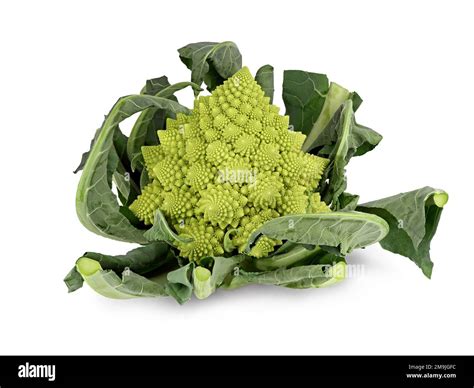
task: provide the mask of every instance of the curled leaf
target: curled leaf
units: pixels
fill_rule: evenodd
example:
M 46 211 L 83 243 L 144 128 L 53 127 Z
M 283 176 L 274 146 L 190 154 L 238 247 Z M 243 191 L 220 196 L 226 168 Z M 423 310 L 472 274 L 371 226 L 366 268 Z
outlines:
M 400 194 L 363 204 L 356 208 L 360 211 L 376 215 L 384 219 L 389 225 L 389 233 L 380 243 L 384 249 L 407 257 L 420 267 L 425 275 L 430 278 L 432 273 L 433 263 L 430 257 L 430 243 L 436 231 L 441 215 L 444 206 L 448 200 L 448 195 L 445 191 L 427 187 Z
M 76 268 L 83 278 L 86 283 L 96 292 L 106 297 L 116 299 L 128 299 L 138 297 L 150 297 L 163 296 L 167 295 L 166 290 L 160 285 L 127 269 L 124 270 L 121 279 L 113 270 L 103 270 L 98 261 L 85 257 L 81 257 L 76 263 Z
M 130 223 L 129 219 L 120 212 L 120 207 L 114 194 L 111 189 L 112 172 L 108 165 L 110 155 L 114 148 L 113 140 L 115 130 L 120 122 L 134 114 L 151 107 L 155 107 L 176 112 L 189 113 L 188 109 L 173 101 L 159 97 L 140 95 L 134 95 L 120 98 L 114 106 L 104 122 L 86 163 L 78 187 L 76 197 L 76 208 L 77 214 L 82 224 L 91 231 L 102 236 L 122 241 L 141 243 L 148 242 L 143 236 L 143 232 Z

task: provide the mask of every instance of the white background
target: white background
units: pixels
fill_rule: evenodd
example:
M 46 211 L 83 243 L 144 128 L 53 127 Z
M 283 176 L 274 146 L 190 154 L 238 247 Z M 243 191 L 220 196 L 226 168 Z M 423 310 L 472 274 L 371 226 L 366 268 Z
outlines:
M 473 15 L 469 2 L 357 1 L 218 2 L 202 1 L 74 1 L 4 1 L 0 7 L 0 120 L 1 142 L 0 354 L 438 354 L 474 354 L 473 323 L 473 282 L 472 169 L 474 61 L 472 55 Z M 70 295 L 61 280 L 85 250 L 121 254 L 133 247 L 88 233 L 75 216 L 74 199 L 78 177 L 71 174 L 101 120 L 119 96 L 138 92 L 146 79 L 167 74 L 172 83 L 189 79 L 191 73 L 180 63 L 176 50 L 189 42 L 235 40 L 243 54 L 244 62 L 253 72 L 263 64 L 270 63 L 276 68 L 277 103 L 281 103 L 281 82 L 283 69 L 301 69 L 328 74 L 331 79 L 360 93 L 365 102 L 357 113 L 358 121 L 381 132 L 385 138 L 375 151 L 351 162 L 348 171 L 350 192 L 360 193 L 362 202 L 429 185 L 447 190 L 450 196 L 431 250 L 435 265 L 432 280 L 426 279 L 418 268 L 407 259 L 374 246 L 351 255 L 348 262 L 365 265 L 365 275 L 326 289 L 300 290 L 254 286 L 234 291 L 221 291 L 205 301 L 193 301 L 181 307 L 170 299 L 111 300 L 100 297 L 86 287 Z M 189 90 L 180 96 L 189 104 L 192 100 Z

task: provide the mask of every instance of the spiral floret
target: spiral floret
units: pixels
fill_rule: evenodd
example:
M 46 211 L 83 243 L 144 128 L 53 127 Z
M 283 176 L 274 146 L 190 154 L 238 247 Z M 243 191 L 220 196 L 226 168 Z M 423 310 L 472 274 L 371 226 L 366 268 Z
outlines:
M 321 200 L 320 193 L 312 193 L 309 198 L 309 212 L 312 213 L 318 213 L 329 212 L 330 210 L 329 206 L 323 201 Z
M 276 240 L 268 237 L 266 236 L 261 236 L 256 242 L 255 244 L 250 251 L 250 255 L 254 257 L 259 258 L 268 256 L 268 254 L 274 251 L 274 247 L 282 243 L 280 240 Z
M 205 221 L 209 222 L 213 225 L 219 225 L 219 227 L 223 229 L 230 225 L 235 228 L 238 224 L 240 219 L 244 216 L 244 212 L 243 208 L 247 202 L 247 198 L 234 189 L 228 182 L 224 184 L 210 185 L 207 189 L 200 192 L 201 197 L 197 204 L 197 212 L 202 213 Z
M 142 146 L 141 150 L 145 165 L 150 178 L 156 178 L 153 169 L 158 162 L 164 158 L 164 152 L 162 146 L 158 145 L 159 146 Z
M 163 188 L 160 183 L 156 180 L 145 187 L 142 192 L 135 201 L 131 204 L 129 208 L 139 219 L 143 220 L 146 225 L 149 225 L 153 223 L 154 215 L 155 211 L 160 208 L 163 203 L 163 199 L 161 195 Z
M 256 208 L 262 209 L 275 208 L 281 199 L 281 195 L 284 185 L 279 175 L 270 173 L 260 173 L 257 177 L 256 183 L 248 186 L 248 191 L 249 193 L 248 198 Z
M 187 223 L 181 224 L 178 227 L 180 236 L 189 238 L 190 242 L 179 242 L 178 247 L 182 256 L 186 257 L 190 260 L 199 262 L 202 257 L 221 255 L 225 252 L 222 247 L 222 239 L 224 235 L 223 231 L 196 219 L 197 218 L 191 218 Z
M 278 205 L 278 210 L 281 215 L 298 214 L 307 213 L 309 202 L 309 197 L 307 194 L 307 189 L 303 186 L 294 186 L 294 187 L 287 189 L 281 201 Z

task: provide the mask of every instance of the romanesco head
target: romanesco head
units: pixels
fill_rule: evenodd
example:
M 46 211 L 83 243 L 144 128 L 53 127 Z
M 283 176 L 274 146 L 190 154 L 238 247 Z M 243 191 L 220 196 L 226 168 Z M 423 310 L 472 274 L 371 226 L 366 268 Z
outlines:
M 178 114 L 176 119 L 167 119 L 167 129 L 157 131 L 160 145 L 143 147 L 142 152 L 147 170 L 152 181 L 130 207 L 137 217 L 146 224 L 152 224 L 156 210 L 160 209 L 178 234 L 190 237 L 192 242 L 179 244 L 180 255 L 197 262 L 203 257 L 223 254 L 223 240 L 226 233 L 232 231 L 232 241 L 237 251 L 242 252 L 251 233 L 270 219 L 289 214 L 330 211 L 316 192 L 322 174 L 328 163 L 327 159 L 305 153 L 300 149 L 306 137 L 302 133 L 289 130 L 289 116 L 279 115 L 279 108 L 273 105 L 245 66 L 212 92 L 211 96 L 201 96 L 195 100 L 193 112 L 189 115 Z M 250 253 L 256 257 L 264 257 L 271 253 L 280 242 L 262 236 Z

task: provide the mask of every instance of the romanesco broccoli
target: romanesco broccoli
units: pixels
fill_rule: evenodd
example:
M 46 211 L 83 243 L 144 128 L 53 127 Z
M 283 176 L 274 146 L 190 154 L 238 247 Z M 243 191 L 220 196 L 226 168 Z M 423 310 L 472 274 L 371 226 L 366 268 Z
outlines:
M 328 163 L 327 159 L 304 153 L 301 148 L 306 136 L 300 132 L 289 130 L 289 116 L 279 115 L 279 108 L 271 104 L 261 88 L 251 75 L 248 69 L 244 67 L 212 92 L 211 96 L 202 96 L 195 100 L 192 115 L 177 114 L 176 119 L 167 119 L 167 129 L 158 131 L 160 145 L 143 147 L 142 152 L 146 169 L 152 181 L 130 207 L 137 217 L 146 224 L 153 223 L 155 210 L 160 209 L 179 235 L 190 237 L 192 242 L 179 243 L 178 247 L 182 256 L 194 261 L 199 261 L 201 257 L 224 254 L 223 243 L 225 234 L 232 232 L 232 242 L 238 251 L 242 252 L 251 233 L 268 220 L 288 214 L 330 211 L 328 207 L 315 192 L 322 174 Z M 257 258 L 267 256 L 281 242 L 264 236 L 257 241 L 249 254 Z

